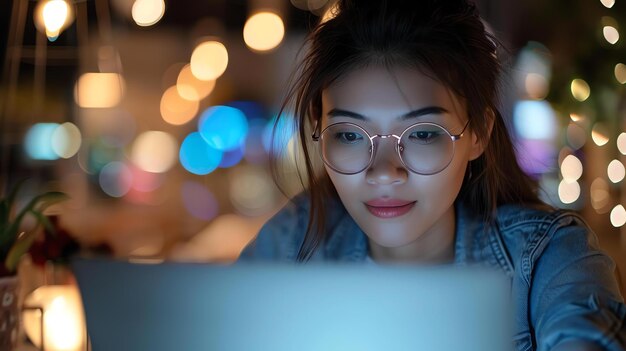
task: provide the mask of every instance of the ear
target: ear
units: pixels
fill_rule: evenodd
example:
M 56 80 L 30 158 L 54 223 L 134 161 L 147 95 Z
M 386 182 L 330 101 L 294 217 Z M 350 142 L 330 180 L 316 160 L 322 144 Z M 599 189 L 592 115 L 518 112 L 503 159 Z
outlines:
M 471 140 L 470 161 L 472 161 L 476 159 L 482 155 L 490 139 L 493 128 L 494 122 L 497 117 L 495 112 L 489 108 L 486 112 L 485 118 L 487 125 L 487 139 L 483 141 L 479 139 L 474 130 L 470 129 Z

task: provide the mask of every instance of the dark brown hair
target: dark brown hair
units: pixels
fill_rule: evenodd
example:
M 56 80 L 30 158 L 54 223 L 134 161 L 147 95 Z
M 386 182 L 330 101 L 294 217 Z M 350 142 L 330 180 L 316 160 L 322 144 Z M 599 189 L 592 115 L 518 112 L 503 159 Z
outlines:
M 328 176 L 317 172 L 311 158 L 312 153 L 307 144 L 312 124 L 321 119 L 323 90 L 351 70 L 370 65 L 389 67 L 400 65 L 416 68 L 440 81 L 466 103 L 470 128 L 486 146 L 483 154 L 468 165 L 468 171 L 457 198 L 472 212 L 487 221 L 492 220 L 496 207 L 504 203 L 541 204 L 536 194 L 537 185 L 520 168 L 516 160 L 513 146 L 502 117 L 498 110 L 498 83 L 501 67 L 496 54 L 498 41 L 486 31 L 475 5 L 464 0 L 339 0 L 335 17 L 315 27 L 309 35 L 305 44 L 308 48 L 285 100 L 276 123 L 280 123 L 282 118 L 289 118 L 283 113 L 288 105 L 293 107 L 306 173 L 300 177 L 305 181 L 310 201 L 310 210 L 306 236 L 298 256 L 298 261 L 307 261 L 324 239 L 328 226 L 326 209 L 329 199 L 337 199 L 337 193 Z M 277 170 L 274 164 L 273 169 L 276 178 Z M 493 127 L 490 133 L 489 126 L 492 122 Z

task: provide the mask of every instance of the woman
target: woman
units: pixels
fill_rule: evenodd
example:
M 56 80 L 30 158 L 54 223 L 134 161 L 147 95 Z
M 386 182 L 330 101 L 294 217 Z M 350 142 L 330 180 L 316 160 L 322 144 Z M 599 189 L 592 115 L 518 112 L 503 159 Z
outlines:
M 497 108 L 499 67 L 495 39 L 487 33 L 474 5 L 463 0 L 425 1 L 342 0 L 335 18 L 317 26 L 310 35 L 308 52 L 283 107 L 293 103 L 305 160 L 307 188 L 263 227 L 258 236 L 242 253 L 241 260 L 322 261 L 393 262 L 483 264 L 499 268 L 510 277 L 516 305 L 516 350 L 624 350 L 626 341 L 626 309 L 613 273 L 614 264 L 609 257 L 598 251 L 596 237 L 577 214 L 554 210 L 537 199 L 535 183 L 520 170 L 503 120 Z M 320 172 L 315 166 L 318 157 L 324 162 Z

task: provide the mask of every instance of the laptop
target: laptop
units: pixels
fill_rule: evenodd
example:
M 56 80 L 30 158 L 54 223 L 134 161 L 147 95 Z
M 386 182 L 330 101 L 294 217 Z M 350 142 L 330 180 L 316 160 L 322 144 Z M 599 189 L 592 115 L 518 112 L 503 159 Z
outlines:
M 512 350 L 512 309 L 509 280 L 498 272 L 477 268 L 451 266 L 425 267 L 403 266 L 243 264 L 228 266 L 186 263 L 145 264 L 111 260 L 79 259 L 72 264 L 82 296 L 92 349 L 96 351 L 178 350 L 277 351 L 385 350 L 404 351 L 495 351 Z

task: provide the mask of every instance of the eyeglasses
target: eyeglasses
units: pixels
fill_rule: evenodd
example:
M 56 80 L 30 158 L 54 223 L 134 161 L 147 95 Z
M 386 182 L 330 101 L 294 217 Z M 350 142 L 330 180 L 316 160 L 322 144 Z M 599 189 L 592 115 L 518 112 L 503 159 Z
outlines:
M 318 124 L 316 124 L 312 137 L 314 141 L 319 143 L 319 152 L 324 163 L 336 172 L 348 175 L 360 173 L 370 166 L 376 154 L 379 142 L 377 138 L 384 139 L 393 137 L 397 141 L 395 147 L 399 157 L 405 167 L 415 173 L 422 175 L 430 175 L 438 173 L 445 169 L 453 159 L 455 150 L 455 142 L 462 137 L 469 123 L 468 120 L 460 134 L 453 135 L 440 124 L 427 122 L 414 124 L 405 129 L 400 135 L 390 134 L 385 135 L 379 134 L 371 135 L 362 127 L 352 123 L 344 122 L 336 123 L 328 126 L 319 133 Z

